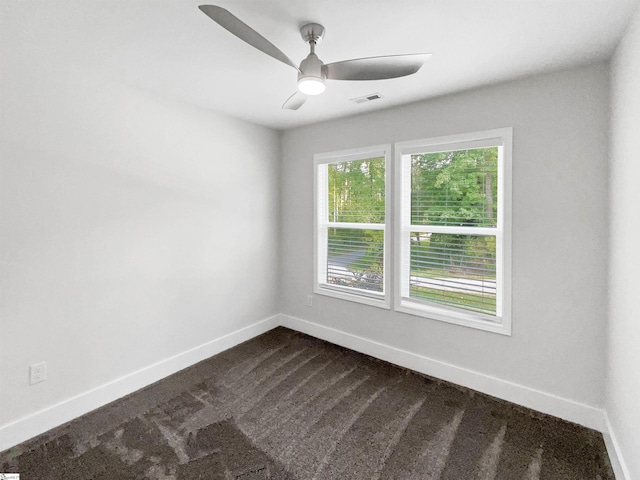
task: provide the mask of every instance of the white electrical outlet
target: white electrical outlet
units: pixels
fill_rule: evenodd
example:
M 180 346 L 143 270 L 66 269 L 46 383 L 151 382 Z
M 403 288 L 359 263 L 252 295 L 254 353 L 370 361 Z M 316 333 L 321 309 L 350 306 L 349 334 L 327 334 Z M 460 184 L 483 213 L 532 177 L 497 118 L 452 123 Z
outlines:
M 313 305 L 313 295 L 308 295 L 307 298 L 307 305 L 308 307 L 312 307 Z
M 46 380 L 47 376 L 47 366 L 46 362 L 42 362 L 35 364 L 31 365 L 29 370 L 30 372 L 30 384 L 32 385 Z

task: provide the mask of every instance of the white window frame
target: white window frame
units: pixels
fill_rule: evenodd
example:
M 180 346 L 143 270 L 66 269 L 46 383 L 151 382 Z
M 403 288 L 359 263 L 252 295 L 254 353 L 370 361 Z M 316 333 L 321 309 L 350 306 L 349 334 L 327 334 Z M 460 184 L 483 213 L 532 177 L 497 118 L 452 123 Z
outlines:
M 395 143 L 395 195 L 394 292 L 394 310 L 401 312 L 511 336 L 511 215 L 512 193 L 511 187 L 512 169 L 512 127 L 405 142 Z M 498 158 L 498 207 L 497 224 L 496 228 L 443 226 L 416 227 L 411 225 L 410 211 L 411 193 L 410 168 L 406 168 L 412 154 L 436 152 L 487 147 L 500 146 Z M 402 293 L 408 292 L 410 246 L 408 239 L 410 232 L 415 230 L 444 233 L 473 234 L 489 234 L 496 237 L 496 316 L 446 306 L 431 302 L 413 299 Z
M 391 291 L 391 232 L 389 226 L 392 212 L 391 197 L 392 185 L 391 144 L 383 145 L 332 152 L 323 153 L 314 155 L 314 293 L 388 309 L 391 305 L 390 297 Z M 328 164 L 384 157 L 385 161 L 385 224 L 347 223 L 337 223 L 329 222 L 327 207 L 329 202 L 326 197 L 327 187 L 327 176 L 320 173 L 320 167 Z M 384 231 L 383 262 L 383 293 L 367 291 L 326 283 L 327 239 L 327 230 L 332 226 L 337 226 L 343 228 L 374 229 Z

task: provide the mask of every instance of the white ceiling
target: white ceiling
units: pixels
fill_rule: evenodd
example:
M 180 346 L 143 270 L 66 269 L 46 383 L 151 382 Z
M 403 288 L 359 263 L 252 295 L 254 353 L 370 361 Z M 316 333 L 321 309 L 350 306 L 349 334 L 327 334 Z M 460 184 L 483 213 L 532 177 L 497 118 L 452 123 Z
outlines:
M 208 2 L 223 6 L 266 37 L 297 63 L 309 52 L 298 31 L 303 23 L 316 22 L 326 26 L 326 35 L 316 52 L 325 63 L 360 57 L 429 52 L 434 55 L 416 75 L 397 79 L 363 82 L 329 81 L 325 94 L 310 99 L 299 111 L 281 110 L 281 104 L 296 90 L 296 71 L 245 44 L 204 15 L 196 6 L 208 0 L 125 1 L 73 0 L 34 2 L 0 0 L 4 22 L 20 22 L 29 33 L 24 38 L 58 61 L 74 63 L 109 78 L 162 95 L 275 128 L 282 129 L 418 100 L 531 74 L 607 59 L 619 41 L 638 0 L 220 0 Z M 358 105 L 348 100 L 375 92 L 383 99 Z

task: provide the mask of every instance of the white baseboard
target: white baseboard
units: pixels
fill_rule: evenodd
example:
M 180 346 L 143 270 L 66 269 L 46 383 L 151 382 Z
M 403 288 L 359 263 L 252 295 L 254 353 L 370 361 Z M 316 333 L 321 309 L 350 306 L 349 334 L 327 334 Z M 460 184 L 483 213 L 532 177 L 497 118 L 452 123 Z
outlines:
M 459 385 L 548 414 L 576 423 L 601 432 L 606 432 L 606 418 L 604 410 L 511 382 L 403 350 L 335 329 L 287 315 L 280 315 L 280 324 L 286 327 L 406 368 Z
M 603 433 L 603 437 L 615 476 L 616 480 L 631 480 L 631 476 L 625 463 L 614 431 L 607 414 L 605 414 L 606 429 Z
M 129 374 L 0 427 L 0 452 L 49 430 L 201 361 L 270 330 L 280 325 L 418 372 L 463 386 L 603 432 L 612 462 L 619 480 L 629 480 L 613 433 L 603 410 L 507 381 L 383 344 L 375 341 L 294 317 L 280 314 L 263 320 Z
M 170 375 L 272 329 L 279 325 L 279 316 L 275 315 L 176 355 L 165 359 L 73 397 L 0 427 L 0 451 L 3 451 L 33 437 L 65 423 L 166 377 Z

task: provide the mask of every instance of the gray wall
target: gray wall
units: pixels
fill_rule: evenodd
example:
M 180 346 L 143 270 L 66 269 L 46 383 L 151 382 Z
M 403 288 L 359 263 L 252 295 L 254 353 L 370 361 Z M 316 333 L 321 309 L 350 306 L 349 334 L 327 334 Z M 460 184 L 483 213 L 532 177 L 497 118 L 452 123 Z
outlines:
M 607 218 L 608 68 L 601 64 L 521 80 L 375 113 L 318 124 L 285 132 L 282 141 L 282 312 L 286 314 L 490 376 L 595 407 L 603 408 L 606 347 Z M 495 128 L 513 126 L 513 335 L 508 337 L 317 295 L 311 309 L 305 302 L 313 287 L 313 242 L 312 157 L 314 153 Z
M 0 278 L 2 291 L 0 327 L 0 427 L 28 415 L 240 329 L 277 313 L 279 200 L 278 193 L 279 138 L 278 132 L 177 103 L 107 80 L 84 64 L 76 64 L 40 48 L 42 22 L 11 21 L 8 17 L 2 26 L 13 47 L 2 50 L 2 74 L 0 136 L 1 177 L 0 192 Z M 28 386 L 28 365 L 47 360 L 50 378 L 42 384 Z M 48 27 L 64 36 L 64 30 L 55 24 Z
M 610 217 L 610 238 L 609 327 L 609 367 L 607 381 L 607 411 L 623 458 L 626 463 L 628 479 L 640 478 L 640 307 L 638 296 L 640 292 L 640 210 L 640 12 L 639 8 L 612 61 L 612 121 L 611 150 Z

